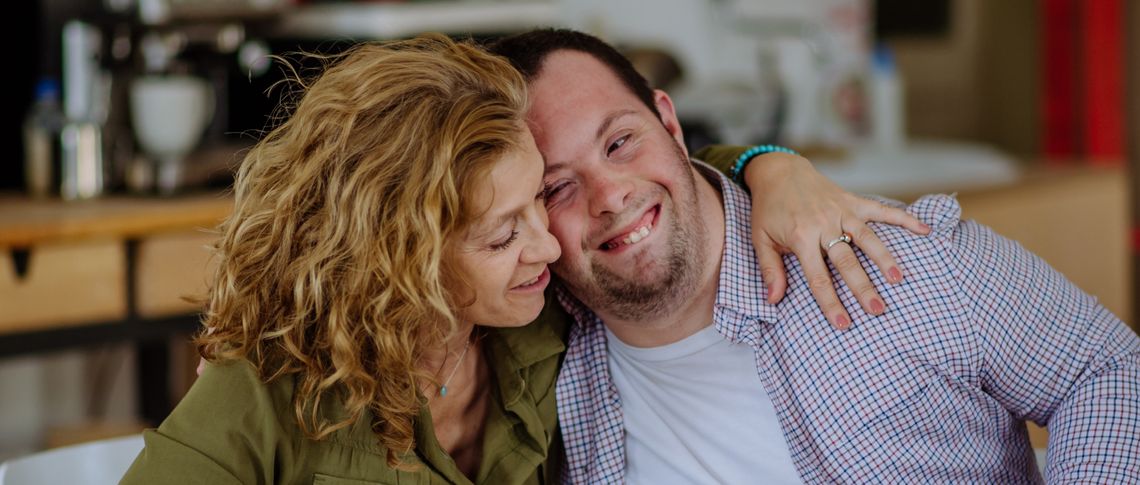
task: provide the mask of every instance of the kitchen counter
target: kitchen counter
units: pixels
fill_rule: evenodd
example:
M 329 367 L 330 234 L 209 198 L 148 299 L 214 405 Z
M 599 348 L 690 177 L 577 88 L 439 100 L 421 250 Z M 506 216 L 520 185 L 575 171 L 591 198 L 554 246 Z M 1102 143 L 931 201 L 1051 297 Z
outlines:
M 843 158 L 811 157 L 820 171 L 841 186 L 853 192 L 897 197 L 932 192 L 953 192 L 1012 186 L 1025 174 L 1016 160 L 988 145 L 962 141 L 917 139 L 893 149 L 884 149 L 871 146 L 857 146 L 848 151 Z

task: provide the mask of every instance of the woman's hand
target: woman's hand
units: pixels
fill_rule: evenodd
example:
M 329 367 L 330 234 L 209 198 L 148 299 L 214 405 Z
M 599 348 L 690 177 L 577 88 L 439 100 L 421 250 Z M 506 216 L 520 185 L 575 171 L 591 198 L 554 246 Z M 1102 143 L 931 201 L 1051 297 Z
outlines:
M 885 303 L 871 283 L 853 250 L 856 245 L 873 261 L 889 283 L 897 283 L 903 280 L 903 273 L 888 250 L 866 223 L 871 221 L 888 223 L 904 227 L 917 234 L 929 234 L 930 228 L 905 211 L 857 196 L 842 189 L 821 174 L 803 157 L 782 153 L 770 153 L 759 156 L 745 168 L 744 179 L 752 191 L 752 209 L 753 240 L 770 302 L 774 304 L 782 299 L 787 289 L 787 278 L 781 254 L 794 253 L 800 262 L 814 297 L 831 324 L 841 330 L 849 327 L 851 319 L 839 300 L 823 256 L 829 257 L 866 312 L 877 315 L 885 312 Z M 830 244 L 845 233 L 850 235 L 851 242 Z

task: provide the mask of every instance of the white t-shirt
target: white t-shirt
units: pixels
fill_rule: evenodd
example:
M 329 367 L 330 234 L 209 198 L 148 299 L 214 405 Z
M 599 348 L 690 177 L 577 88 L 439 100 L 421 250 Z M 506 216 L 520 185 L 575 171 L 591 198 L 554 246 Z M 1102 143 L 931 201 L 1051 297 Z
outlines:
M 792 461 L 788 447 L 771 401 L 757 373 L 753 350 L 747 345 L 730 343 L 710 326 L 674 344 L 651 348 L 638 348 L 627 345 L 607 330 L 610 370 L 621 399 L 626 437 L 626 481 L 631 484 L 687 484 L 802 483 Z

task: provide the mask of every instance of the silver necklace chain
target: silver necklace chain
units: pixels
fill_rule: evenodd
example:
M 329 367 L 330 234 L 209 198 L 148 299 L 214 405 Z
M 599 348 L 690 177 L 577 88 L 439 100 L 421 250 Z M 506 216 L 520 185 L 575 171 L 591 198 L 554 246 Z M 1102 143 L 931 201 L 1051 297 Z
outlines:
M 440 387 L 439 392 L 440 397 L 446 397 L 448 390 L 448 385 L 461 365 L 473 339 L 468 338 L 464 348 L 458 359 L 456 364 L 453 369 L 444 382 Z

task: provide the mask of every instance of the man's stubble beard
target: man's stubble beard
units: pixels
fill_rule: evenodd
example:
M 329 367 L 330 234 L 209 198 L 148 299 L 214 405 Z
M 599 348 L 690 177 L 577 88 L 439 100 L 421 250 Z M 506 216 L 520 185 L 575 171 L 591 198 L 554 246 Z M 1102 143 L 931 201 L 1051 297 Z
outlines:
M 690 162 L 678 146 L 674 145 L 675 163 L 679 164 L 689 191 L 687 200 L 673 199 L 674 216 L 669 223 L 672 234 L 664 264 L 667 270 L 663 276 L 653 281 L 643 281 L 636 275 L 629 277 L 621 276 L 597 261 L 590 262 L 591 275 L 579 278 L 565 278 L 565 273 L 559 272 L 568 289 L 590 309 L 624 320 L 651 319 L 667 315 L 688 301 L 688 295 L 695 291 L 700 272 L 708 257 L 705 250 L 708 234 L 705 223 L 699 216 L 696 180 L 690 166 Z

